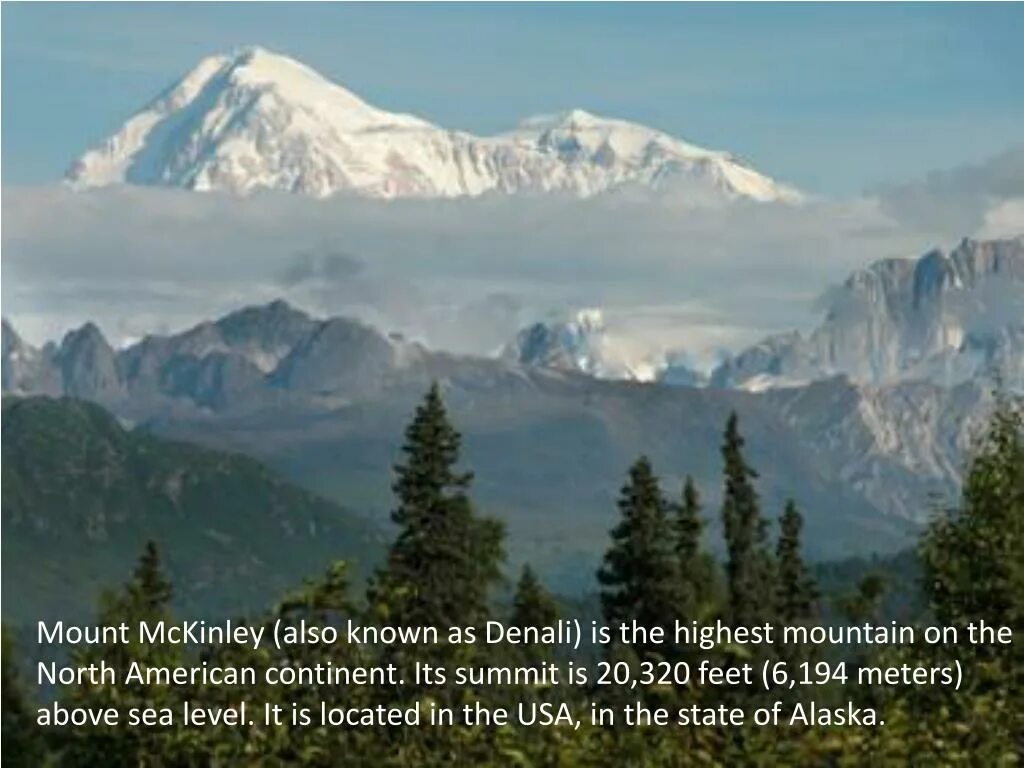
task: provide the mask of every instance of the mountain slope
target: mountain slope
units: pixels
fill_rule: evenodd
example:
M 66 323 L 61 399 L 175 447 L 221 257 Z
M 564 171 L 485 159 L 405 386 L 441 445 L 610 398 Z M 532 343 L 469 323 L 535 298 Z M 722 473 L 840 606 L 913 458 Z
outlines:
M 94 399 L 155 433 L 255 456 L 306 487 L 386 521 L 390 503 L 390 468 L 398 457 L 403 427 L 430 382 L 440 381 L 458 427 L 465 433 L 466 463 L 476 471 L 475 498 L 508 523 L 513 561 L 526 555 L 563 586 L 582 585 L 606 542 L 622 471 L 641 453 L 651 456 L 674 495 L 684 473 L 694 474 L 706 498 L 709 518 L 715 521 L 720 479 L 719 441 L 729 411 L 738 411 L 769 514 L 780 511 L 787 497 L 794 495 L 806 514 L 808 550 L 821 558 L 903 547 L 930 511 L 931 495 L 953 496 L 972 430 L 992 404 L 984 384 L 967 383 L 955 389 L 926 384 L 865 385 L 838 376 L 806 386 L 757 392 L 600 380 L 579 371 L 579 347 L 546 333 L 530 334 L 503 359 L 474 358 L 433 351 L 345 318 L 314 319 L 280 301 L 261 307 L 251 307 L 175 335 L 149 337 L 116 354 L 117 386 L 92 388 Z M 85 378 L 57 379 L 62 391 L 86 389 L 95 367 L 63 365 L 65 342 L 51 356 L 56 370 Z M 76 332 L 71 338 L 92 339 L 99 359 L 105 347 L 92 333 Z M 31 358 L 39 351 L 20 346 L 17 354 Z
M 641 454 L 649 455 L 673 498 L 680 492 L 683 474 L 692 474 L 700 487 L 713 533 L 709 540 L 716 547 L 721 483 L 720 435 L 730 411 L 737 411 L 752 461 L 760 475 L 759 487 L 767 516 L 777 516 L 789 496 L 795 496 L 806 516 L 806 543 L 811 557 L 831 557 L 906 547 L 918 525 L 885 506 L 875 505 L 840 477 L 841 451 L 825 455 L 787 423 L 763 396 L 739 392 L 596 380 L 584 375 L 543 370 L 528 371 L 481 363 L 433 361 L 431 370 L 410 369 L 383 388 L 327 409 L 292 404 L 266 412 L 223 412 L 213 415 L 183 412 L 156 416 L 146 425 L 157 433 L 212 445 L 245 450 L 317 493 L 341 498 L 383 521 L 391 508 L 390 468 L 398 458 L 404 427 L 434 373 L 440 381 L 455 424 L 463 434 L 465 466 L 474 471 L 473 497 L 485 512 L 501 517 L 508 529 L 511 569 L 528 559 L 555 584 L 569 590 L 588 588 L 616 516 L 615 500 L 627 467 Z M 889 471 L 884 454 L 876 460 Z
M 124 581 L 147 538 L 158 541 L 176 586 L 178 605 L 199 616 L 262 608 L 268 595 L 276 595 L 340 556 L 355 560 L 357 572 L 373 564 L 384 546 L 374 526 L 331 503 L 294 486 L 250 458 L 159 439 L 149 434 L 125 430 L 111 415 L 95 405 L 73 399 L 4 398 L 2 432 L 4 620 L 17 622 L 57 616 L 70 620 L 91 615 L 99 590 Z
M 258 48 L 247 48 L 233 54 L 209 57 L 125 123 L 118 132 L 74 162 L 66 176 L 75 187 L 91 187 L 120 183 L 166 186 L 247 194 L 264 188 L 324 197 L 341 191 L 374 198 L 475 196 L 488 192 L 561 192 L 584 197 L 632 184 L 694 200 L 742 199 L 795 202 L 800 194 L 751 169 L 727 153 L 700 148 L 644 126 L 601 118 L 579 110 L 526 120 L 512 132 L 487 138 L 439 127 L 417 117 L 380 110 L 293 59 Z
M 988 241 L 965 240 L 948 254 L 934 250 L 917 259 L 885 259 L 851 275 L 839 290 L 830 295 L 827 313 L 822 323 L 807 337 L 795 332 L 771 337 L 723 363 L 711 376 L 714 386 L 755 389 L 796 384 L 844 374 L 859 382 L 878 384 L 917 380 L 952 386 L 997 373 L 1004 387 L 1024 389 L 1024 238 Z
M 597 309 L 582 309 L 563 320 L 534 323 L 522 329 L 500 352 L 501 359 L 523 366 L 548 368 L 561 371 L 576 371 L 600 378 L 642 380 L 651 378 L 646 365 L 625 359 L 620 350 L 616 350 L 606 332 L 602 312 Z

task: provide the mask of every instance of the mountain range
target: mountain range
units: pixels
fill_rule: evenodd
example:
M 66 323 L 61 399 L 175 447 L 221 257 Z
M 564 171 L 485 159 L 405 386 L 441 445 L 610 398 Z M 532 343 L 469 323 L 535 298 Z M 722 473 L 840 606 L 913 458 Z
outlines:
M 390 466 L 398 459 L 402 429 L 430 381 L 439 381 L 465 442 L 466 464 L 476 472 L 474 498 L 507 523 L 513 564 L 528 558 L 562 590 L 586 587 L 615 515 L 615 498 L 625 469 L 640 453 L 649 455 L 673 494 L 686 474 L 693 474 L 703 494 L 714 533 L 720 482 L 719 440 L 727 415 L 737 411 L 768 514 L 774 517 L 792 495 L 806 514 L 808 551 L 817 559 L 899 549 L 908 543 L 939 499 L 954 497 L 967 452 L 993 405 L 994 382 L 983 374 L 995 363 L 1006 380 L 1020 370 L 1019 347 L 999 345 L 1019 324 L 1021 241 L 964 242 L 951 252 L 903 262 L 882 261 L 854 275 L 837 291 L 824 323 L 808 337 L 831 358 L 804 357 L 798 334 L 784 363 L 751 364 L 750 350 L 721 366 L 712 384 L 599 378 L 601 318 L 590 311 L 562 328 L 527 328 L 496 358 L 439 352 L 347 317 L 315 318 L 282 301 L 244 309 L 175 334 L 149 336 L 123 349 L 114 349 L 95 325 L 88 324 L 41 348 L 27 344 L 6 321 L 3 328 L 3 388 L 6 393 L 66 395 L 98 402 L 136 430 L 254 456 L 307 489 L 365 513 L 385 527 L 390 504 Z M 932 375 L 934 359 L 953 360 L 969 374 L 946 378 Z
M 599 309 L 589 309 L 565 320 L 536 323 L 526 327 L 505 347 L 503 355 L 527 365 L 579 371 L 593 376 L 756 391 L 773 388 L 798 386 L 840 375 L 858 383 L 878 385 L 920 381 L 951 387 L 981 378 L 999 381 L 1005 388 L 1024 391 L 1024 237 L 990 241 L 964 240 L 947 253 L 935 248 L 916 259 L 894 258 L 880 260 L 857 272 L 823 297 L 824 319 L 807 335 L 794 331 L 771 336 L 735 354 L 728 354 L 707 373 L 694 367 L 684 350 L 670 351 L 640 360 L 622 354 L 610 341 Z
M 176 588 L 176 605 L 192 616 L 214 616 L 264 608 L 270 596 L 281 594 L 341 556 L 353 563 L 353 578 L 367 575 L 383 553 L 384 541 L 377 526 L 336 504 L 297 487 L 251 458 L 158 439 L 144 430 L 129 430 L 101 407 L 78 399 L 3 397 L 2 459 L 3 497 L 4 620 L 31 625 L 38 619 L 60 618 L 68 622 L 90 618 L 101 591 L 126 580 L 147 539 L 157 541 Z
M 821 324 L 806 336 L 796 332 L 773 336 L 724 362 L 711 375 L 713 385 L 758 388 L 799 384 L 842 373 L 859 382 L 885 384 L 900 381 L 926 381 L 952 386 L 982 377 L 997 378 L 1006 388 L 1024 390 L 1024 237 L 995 241 L 964 240 L 948 254 L 935 249 L 916 259 L 885 259 L 855 273 L 826 297 L 826 314 Z
M 419 117 L 378 109 L 294 59 L 253 46 L 228 54 L 208 57 L 129 119 L 112 136 L 74 161 L 65 177 L 76 188 L 125 183 L 246 194 L 261 190 L 277 190 L 321 197 L 342 193 L 378 198 L 443 198 L 498 193 L 562 193 L 583 198 L 612 190 L 635 188 L 673 196 L 688 202 L 740 200 L 794 203 L 803 197 L 795 189 L 768 178 L 727 152 L 708 150 L 639 124 L 596 116 L 580 109 L 528 118 L 510 131 L 489 138 L 440 127 Z

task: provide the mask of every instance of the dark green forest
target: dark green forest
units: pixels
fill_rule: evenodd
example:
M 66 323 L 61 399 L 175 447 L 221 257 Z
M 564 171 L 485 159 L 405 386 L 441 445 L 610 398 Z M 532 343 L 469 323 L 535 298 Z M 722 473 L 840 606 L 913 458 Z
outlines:
M 564 704 L 584 721 L 579 730 L 568 726 L 337 727 L 295 726 L 38 727 L 35 712 L 46 705 L 24 660 L 29 652 L 5 632 L 3 654 L 3 765 L 116 766 L 286 765 L 423 766 L 475 765 L 516 766 L 1019 766 L 1024 754 L 1024 661 L 1019 643 L 847 647 L 841 662 L 934 668 L 960 662 L 966 672 L 960 690 L 934 685 L 841 686 L 837 681 L 768 691 L 748 687 L 653 683 L 628 690 L 615 686 L 429 686 L 412 682 L 343 688 L 311 685 L 248 687 L 71 684 L 52 693 L 68 707 L 168 707 L 178 711 L 185 700 L 231 707 L 240 700 L 281 702 L 318 709 L 321 700 L 351 707 L 410 707 L 416 704 L 511 706 L 516 702 Z M 1024 427 L 1019 406 L 1002 401 L 965 469 L 961 498 L 949 508 L 936 510 L 915 551 L 890 561 L 813 566 L 801 554 L 802 512 L 794 501 L 781 510 L 764 510 L 738 418 L 729 418 L 721 439 L 723 501 L 719 509 L 705 510 L 699 489 L 688 478 L 681 488 L 666 488 L 645 456 L 627 468 L 602 565 L 594 577 L 595 611 L 609 626 L 632 623 L 669 629 L 677 622 L 807 625 L 900 621 L 965 628 L 978 621 L 1011 628 L 1016 642 L 1024 622 Z M 406 429 L 403 453 L 394 473 L 392 519 L 398 531 L 379 567 L 364 583 L 342 559 L 330 563 L 321 575 L 284 591 L 270 609 L 244 618 L 250 624 L 323 625 L 354 617 L 368 625 L 437 627 L 480 626 L 492 617 L 517 626 L 541 627 L 588 609 L 555 598 L 529 566 L 505 584 L 502 524 L 478 510 L 472 500 L 473 472 L 460 464 L 460 437 L 436 385 L 428 392 Z M 563 652 L 542 646 L 441 643 L 428 645 L 302 645 L 282 654 L 271 647 L 211 646 L 201 652 L 205 662 L 263 668 L 284 664 L 395 665 L 406 670 L 416 661 L 447 667 L 539 664 Z M 590 725 L 590 702 L 614 708 L 633 701 L 668 709 L 760 706 L 777 699 L 791 705 L 812 700 L 821 707 L 877 708 L 885 725 L 734 727 Z M 795 646 L 718 646 L 705 652 L 671 644 L 610 644 L 580 651 L 579 660 L 604 659 L 636 669 L 651 662 L 782 663 L 793 669 L 820 661 L 821 649 Z M 98 624 L 173 619 L 175 589 L 162 561 L 174 545 L 154 537 L 121 587 L 107 592 L 94 609 Z M 74 664 L 173 666 L 188 662 L 179 646 L 130 644 L 79 646 L 70 652 Z M 725 556 L 712 557 L 704 529 L 713 514 L 721 522 Z
M 135 558 L 149 539 L 159 542 L 175 590 L 175 606 L 184 616 L 215 617 L 228 610 L 260 611 L 276 596 L 344 554 L 358 577 L 364 577 L 383 554 L 387 543 L 377 526 L 348 510 L 294 485 L 253 458 L 156 437 L 143 429 L 126 429 L 114 415 L 94 403 L 70 398 L 3 397 L 2 449 L 3 521 L 2 554 L 5 578 L 3 585 L 4 620 L 19 624 L 57 617 L 70 621 L 88 621 L 95 612 L 94 602 L 103 589 L 125 580 Z

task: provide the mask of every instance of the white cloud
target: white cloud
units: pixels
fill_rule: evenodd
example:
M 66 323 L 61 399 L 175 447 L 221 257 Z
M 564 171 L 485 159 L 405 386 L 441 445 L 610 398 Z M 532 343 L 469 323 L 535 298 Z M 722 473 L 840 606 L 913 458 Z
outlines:
M 991 232 L 989 218 L 1006 204 L 1024 198 L 1024 144 L 1008 149 L 981 163 L 932 172 L 925 179 L 881 189 L 879 194 L 884 210 L 900 220 L 925 229 L 931 229 L 952 237 L 965 234 Z M 1001 235 L 1021 233 L 1021 219 L 1018 215 L 1011 231 L 1000 231 Z M 1002 224 L 1007 223 L 1005 210 L 999 217 Z
M 319 201 L 277 193 L 243 199 L 171 190 L 125 188 L 76 193 L 62 187 L 5 188 L 3 198 L 3 311 L 28 338 L 39 342 L 87 319 L 96 319 L 115 341 L 178 328 L 247 304 L 283 296 L 318 314 L 347 314 L 455 351 L 491 352 L 528 321 L 581 306 L 602 306 L 618 345 L 635 345 L 636 354 L 676 347 L 707 359 L 723 346 L 734 348 L 774 331 L 807 326 L 814 320 L 814 298 L 854 269 L 882 257 L 914 256 L 935 245 L 948 245 L 970 230 L 950 234 L 896 199 L 814 202 L 798 207 L 744 204 L 721 208 L 688 209 L 651 199 L 614 196 L 582 201 L 551 197 L 386 202 L 344 198 Z M 1018 200 L 984 212 L 978 222 L 985 231 L 1008 226 L 1021 211 Z
M 979 237 L 994 238 L 1006 238 L 1024 233 L 1024 196 L 1016 198 L 1007 199 L 986 212 L 982 226 L 979 232 Z

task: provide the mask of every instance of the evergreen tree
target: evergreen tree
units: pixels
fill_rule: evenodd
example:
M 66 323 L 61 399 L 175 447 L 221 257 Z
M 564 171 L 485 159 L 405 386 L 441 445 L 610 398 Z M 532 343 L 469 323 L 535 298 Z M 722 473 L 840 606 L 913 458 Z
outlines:
M 450 424 L 438 385 L 433 384 L 405 432 L 404 463 L 395 467 L 397 478 L 393 488 L 399 502 L 391 517 L 400 530 L 372 592 L 377 600 L 384 601 L 389 624 L 436 627 L 445 631 L 450 627 L 475 625 L 487 617 L 489 589 L 500 577 L 503 529 L 496 520 L 476 516 L 467 493 L 473 475 L 455 469 L 459 459 L 460 435 Z
M 922 540 L 920 551 L 924 569 L 925 590 L 937 620 L 966 632 L 966 624 L 983 621 L 990 626 L 1011 627 L 1015 641 L 1008 645 L 993 643 L 947 649 L 950 654 L 974 655 L 972 684 L 977 689 L 991 688 L 1013 692 L 1014 700 L 1003 703 L 1018 713 L 1017 726 L 1024 734 L 1024 646 L 1018 641 L 1024 629 L 1024 412 L 1019 405 L 1001 401 L 984 438 L 967 468 L 959 508 L 933 521 Z
M 540 581 L 533 570 L 529 565 L 524 565 L 515 591 L 510 622 L 511 626 L 538 628 L 553 626 L 559 619 L 559 609 L 556 601 Z M 519 663 L 533 664 L 544 661 L 551 661 L 554 655 L 554 649 L 547 645 L 531 644 L 526 646 L 515 646 L 511 648 L 511 656 Z M 529 695 L 535 692 L 527 691 Z
M 1024 418 L 1020 407 L 1003 401 L 993 417 L 988 432 L 969 465 L 964 481 L 960 508 L 933 521 L 922 540 L 920 551 L 924 569 L 924 586 L 936 617 L 946 624 L 962 625 L 979 619 L 1024 631 L 1024 464 Z
M 437 688 L 415 679 L 412 669 L 416 663 L 447 667 L 489 665 L 498 649 L 486 645 L 448 642 L 450 629 L 481 625 L 489 616 L 489 590 L 501 577 L 503 527 L 495 520 L 477 516 L 468 497 L 472 474 L 458 470 L 460 436 L 451 424 L 436 382 L 429 390 L 405 432 L 404 461 L 394 468 L 397 476 L 393 488 L 398 501 L 391 518 L 400 530 L 368 593 L 371 623 L 436 629 L 440 643 L 386 646 L 381 652 L 378 663 L 396 665 L 403 682 L 372 691 L 378 704 L 405 707 L 426 694 L 443 706 L 457 708 L 477 700 L 487 702 L 493 691 L 453 687 Z M 400 728 L 387 730 L 388 750 L 406 754 L 410 763 L 423 764 L 430 755 L 446 755 L 453 763 L 477 763 L 474 751 L 494 736 L 493 732 L 445 728 L 427 731 Z
M 779 623 L 785 625 L 796 625 L 810 623 L 814 616 L 818 594 L 814 580 L 805 566 L 801 553 L 801 535 L 803 519 L 793 500 L 788 500 L 780 520 L 780 531 L 776 549 L 777 578 L 776 589 L 776 610 Z M 813 661 L 814 647 L 803 647 L 782 643 L 782 630 L 778 630 L 776 652 L 780 659 L 791 665 L 790 674 L 798 674 L 797 664 Z M 805 692 L 798 690 L 783 692 L 783 697 L 801 698 Z
M 878 621 L 883 601 L 887 591 L 886 579 L 882 574 L 872 571 L 861 578 L 854 589 L 847 594 L 838 596 L 836 600 L 836 606 L 841 614 L 848 623 L 853 624 L 874 623 Z
M 201 754 L 209 757 L 208 765 L 258 764 L 252 753 L 253 746 L 259 744 L 260 765 L 338 765 L 370 747 L 369 733 L 359 728 L 313 728 L 298 726 L 287 717 L 281 725 L 273 725 L 258 721 L 247 730 L 228 725 L 213 725 L 203 728 L 199 734 L 202 743 Z M 344 631 L 339 633 L 339 641 L 331 643 L 297 643 L 280 652 L 270 644 L 256 649 L 231 643 L 210 649 L 205 659 L 214 666 L 258 669 L 256 688 L 250 692 L 250 700 L 292 705 L 316 711 L 322 702 L 332 702 L 338 694 L 335 686 L 303 683 L 268 685 L 264 682 L 267 668 L 286 662 L 290 666 L 312 669 L 331 667 L 364 667 L 373 664 L 371 651 L 361 646 L 347 643 Z M 319 577 L 308 580 L 285 595 L 264 620 L 266 635 L 303 627 L 340 626 L 356 612 L 349 594 L 348 566 L 342 561 L 333 561 Z M 233 687 L 212 685 L 200 689 L 196 697 L 210 706 L 233 707 L 240 693 Z M 345 705 L 353 708 L 371 705 L 371 689 L 365 686 L 349 686 L 345 695 Z
M 778 572 L 777 593 L 777 604 L 778 618 L 789 625 L 804 622 L 813 617 L 817 598 L 817 590 L 812 577 L 804 564 L 801 553 L 801 533 L 804 519 L 791 499 L 787 503 L 780 521 L 780 534 L 777 544 L 776 555 Z
M 1024 651 L 1018 641 L 1024 628 L 1024 417 L 1018 405 L 1001 400 L 985 435 L 966 469 L 959 507 L 934 519 L 923 536 L 919 549 L 923 567 L 924 589 L 936 622 L 958 629 L 960 641 L 942 645 L 917 645 L 885 664 L 906 663 L 920 667 L 963 665 L 969 672 L 957 690 L 932 686 L 900 688 L 886 710 L 901 719 L 885 720 L 904 726 L 906 750 L 918 764 L 954 764 L 968 754 L 970 762 L 980 765 L 1009 765 L 1019 761 L 1024 730 Z M 968 624 L 984 621 L 989 626 L 1010 627 L 1014 641 L 1009 644 L 964 642 Z
M 139 622 L 171 621 L 170 605 L 172 589 L 162 570 L 156 543 L 148 542 L 128 583 L 119 591 L 102 595 L 97 624 L 102 626 L 129 625 L 129 642 L 83 646 L 75 649 L 71 655 L 72 664 L 82 667 L 103 661 L 117 671 L 118 679 L 115 685 L 85 682 L 65 687 L 65 696 L 74 706 L 97 709 L 113 707 L 125 713 L 132 708 L 178 708 L 182 691 L 178 688 L 122 680 L 133 663 L 143 676 L 148 667 L 180 667 L 184 661 L 180 646 L 171 644 L 141 643 L 138 637 Z M 166 764 L 175 764 L 177 750 L 184 746 L 177 733 L 160 728 L 125 728 L 121 726 L 90 726 L 61 730 L 61 765 L 77 766 L 149 764 L 152 755 L 161 755 Z
M 739 432 L 737 415 L 733 412 L 728 419 L 722 449 L 724 464 L 725 482 L 722 515 L 728 557 L 727 566 L 728 610 L 730 623 L 737 626 L 752 626 L 772 620 L 774 616 L 774 567 L 767 543 L 767 524 L 761 515 L 758 497 L 752 482 L 758 475 L 747 463 L 743 455 L 744 440 Z
M 2 647 L 0 651 L 0 685 L 2 689 L 2 706 L 0 710 L 2 717 L 2 739 L 5 757 L 4 764 L 15 767 L 24 766 L 28 768 L 44 765 L 45 745 L 44 734 L 36 724 L 35 711 L 31 696 L 24 683 L 14 652 L 14 643 L 8 628 L 4 627 L 2 631 Z
M 709 555 L 702 550 L 701 539 L 704 527 L 699 494 L 691 477 L 687 476 L 684 483 L 681 503 L 676 506 L 675 531 L 675 544 L 678 564 L 680 593 L 677 611 L 679 620 L 684 621 L 699 620 L 702 606 L 710 605 L 715 599 L 715 577 L 714 564 Z
M 679 604 L 679 574 L 672 527 L 667 511 L 667 505 L 647 457 L 642 457 L 630 468 L 628 481 L 622 489 L 618 503 L 621 519 L 611 533 L 612 543 L 604 558 L 604 562 L 598 573 L 603 611 L 607 621 L 614 625 L 635 620 L 644 627 L 662 627 L 671 633 Z
M 164 574 L 161 566 L 159 553 L 155 543 L 151 539 L 146 544 L 127 589 L 128 593 L 127 601 L 143 617 L 159 617 L 169 608 L 173 595 L 173 590 L 171 584 Z
M 515 592 L 511 620 L 512 626 L 535 627 L 551 626 L 557 622 L 559 613 L 557 604 L 552 596 L 543 586 L 530 566 L 526 565 L 522 570 Z

